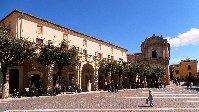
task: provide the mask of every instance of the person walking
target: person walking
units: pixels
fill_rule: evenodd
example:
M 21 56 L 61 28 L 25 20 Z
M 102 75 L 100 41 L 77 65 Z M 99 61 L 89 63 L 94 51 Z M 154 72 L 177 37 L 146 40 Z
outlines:
M 151 107 L 155 106 L 154 105 L 153 96 L 152 94 L 152 90 L 149 90 L 149 94 L 148 99 L 149 102 Z

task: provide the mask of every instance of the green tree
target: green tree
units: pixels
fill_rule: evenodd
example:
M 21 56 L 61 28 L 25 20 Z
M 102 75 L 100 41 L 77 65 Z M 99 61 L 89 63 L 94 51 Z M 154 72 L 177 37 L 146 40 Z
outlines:
M 153 79 L 157 81 L 160 79 L 158 78 L 162 78 L 165 74 L 165 72 L 164 68 L 160 67 L 153 67 L 152 73 L 151 74 Z
M 79 62 L 78 56 L 78 52 L 76 47 L 75 46 L 71 46 L 69 49 L 69 43 L 66 41 L 62 41 L 60 45 L 61 46 L 55 47 L 54 53 L 55 57 L 55 60 L 54 64 L 58 69 L 58 73 L 57 71 L 58 76 L 61 76 L 61 72 L 63 68 L 64 67 L 77 66 Z
M 8 67 L 12 67 L 12 66 L 20 64 L 26 59 L 31 58 L 35 56 L 35 47 L 34 43 L 30 42 L 27 40 L 20 38 L 22 39 L 14 38 L 14 37 L 11 33 L 6 27 L 3 23 L 0 23 L 0 55 L 1 71 L 3 75 L 2 90 L 3 91 L 2 95 L 3 99 L 5 96 L 5 92 L 6 76 Z
M 41 64 L 45 66 L 45 74 L 47 74 L 43 76 L 45 76 L 45 80 L 44 83 L 48 84 L 48 80 L 50 80 L 46 77 L 50 76 L 51 73 L 50 68 L 53 64 L 55 61 L 55 48 L 52 44 L 52 42 L 48 42 L 47 46 L 46 44 L 40 46 L 40 51 L 37 58 L 37 63 Z M 47 92 L 49 88 L 50 90 L 50 86 L 48 89 L 47 87 Z
M 54 51 L 55 53 L 55 48 L 52 44 L 52 43 L 49 42 L 47 45 L 42 45 L 40 46 L 40 50 L 39 54 L 37 58 L 37 62 L 40 64 L 42 64 L 46 67 L 47 67 L 51 66 L 54 62 L 55 58 Z

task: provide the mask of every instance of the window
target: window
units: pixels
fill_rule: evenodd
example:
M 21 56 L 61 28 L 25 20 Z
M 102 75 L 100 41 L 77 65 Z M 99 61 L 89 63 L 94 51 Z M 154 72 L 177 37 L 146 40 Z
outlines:
M 113 55 L 113 48 L 111 48 L 111 52 Z
M 110 59 L 110 55 L 108 55 L 108 59 Z
M 87 40 L 85 38 L 83 41 L 83 46 L 86 46 L 87 48 Z
M 84 49 L 83 52 L 84 55 L 87 55 L 87 50 Z
M 179 74 L 179 70 L 175 70 L 176 74 Z
M 123 61 L 123 59 L 121 58 L 118 59 L 121 61 Z M 129 60 L 130 60 L 130 59 L 129 58 Z
M 111 56 L 111 60 L 114 60 L 114 56 Z
M 68 41 L 68 34 L 63 34 L 63 40 Z
M 99 47 L 101 51 L 101 44 L 99 44 Z
M 102 59 L 102 54 L 100 53 L 97 54 L 98 59 L 102 60 L 100 59 Z
M 191 65 L 188 65 L 188 70 L 191 70 Z
M 84 57 L 85 55 L 85 60 L 86 62 L 88 57 L 87 54 L 87 50 L 84 49 L 83 52 Z
M 43 44 L 43 39 L 37 38 L 36 39 L 36 44 Z
M 42 34 L 43 32 L 43 27 L 39 25 L 37 25 L 37 32 L 38 34 Z
M 152 52 L 152 58 L 157 58 L 157 53 L 155 49 L 153 49 Z

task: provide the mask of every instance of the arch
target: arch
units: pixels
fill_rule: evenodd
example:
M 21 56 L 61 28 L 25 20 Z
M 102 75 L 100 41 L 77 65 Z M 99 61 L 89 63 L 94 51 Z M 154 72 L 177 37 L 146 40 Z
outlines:
M 28 76 L 30 79 L 32 74 L 36 74 L 40 75 L 40 78 L 43 78 L 43 73 L 38 71 L 30 71 L 29 73 L 28 71 Z
M 30 84 L 32 85 L 33 83 L 35 86 L 35 87 L 39 88 L 40 84 L 39 86 L 41 80 L 42 82 L 43 80 L 43 73 L 38 71 L 30 71 L 29 73 L 28 71 L 29 83 Z
M 157 53 L 156 49 L 152 49 L 152 58 L 157 58 Z
M 87 86 L 89 82 L 89 79 L 91 84 L 92 82 L 91 86 L 91 90 L 94 90 L 94 69 L 92 65 L 88 63 L 87 63 L 85 64 L 84 64 L 82 68 L 81 81 L 81 85 L 82 91 L 87 91 L 88 90 Z

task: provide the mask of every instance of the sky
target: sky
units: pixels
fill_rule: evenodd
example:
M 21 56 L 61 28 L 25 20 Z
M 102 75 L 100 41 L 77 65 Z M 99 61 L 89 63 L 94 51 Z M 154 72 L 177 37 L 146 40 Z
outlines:
M 111 43 L 127 49 L 129 54 L 142 52 L 140 46 L 143 41 L 147 38 L 151 37 L 153 34 L 157 35 L 161 35 L 168 40 L 171 46 L 170 64 L 178 64 L 182 60 L 188 59 L 195 60 L 195 59 L 199 60 L 199 0 L 0 0 L 0 20 L 2 19 L 11 12 L 16 9 L 63 26 L 71 29 Z M 198 71 L 199 69 L 199 63 L 198 65 Z

